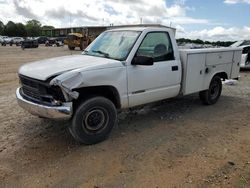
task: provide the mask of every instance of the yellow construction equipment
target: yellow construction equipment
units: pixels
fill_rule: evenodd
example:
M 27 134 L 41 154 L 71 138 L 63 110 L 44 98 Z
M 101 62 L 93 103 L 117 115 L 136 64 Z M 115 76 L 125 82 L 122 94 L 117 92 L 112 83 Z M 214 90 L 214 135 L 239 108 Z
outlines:
M 70 33 L 67 35 L 67 39 L 65 39 L 64 44 L 67 45 L 68 45 L 69 50 L 73 50 L 76 48 L 74 47 L 78 47 L 82 50 L 83 50 L 92 42 L 91 38 L 87 36 L 80 33 Z

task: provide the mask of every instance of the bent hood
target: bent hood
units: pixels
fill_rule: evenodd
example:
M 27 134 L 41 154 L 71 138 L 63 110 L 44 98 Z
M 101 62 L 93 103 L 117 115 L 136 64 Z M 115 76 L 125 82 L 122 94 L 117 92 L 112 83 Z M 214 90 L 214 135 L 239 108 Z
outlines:
M 58 75 L 66 71 L 68 71 L 81 68 L 81 69 L 86 70 L 92 70 L 96 69 L 109 68 L 122 66 L 121 62 L 116 60 L 99 57 L 90 56 L 86 55 L 71 55 L 69 56 L 65 56 L 48 59 L 43 60 L 30 63 L 24 65 L 20 67 L 19 72 L 19 74 L 36 79 L 44 81 L 53 76 Z

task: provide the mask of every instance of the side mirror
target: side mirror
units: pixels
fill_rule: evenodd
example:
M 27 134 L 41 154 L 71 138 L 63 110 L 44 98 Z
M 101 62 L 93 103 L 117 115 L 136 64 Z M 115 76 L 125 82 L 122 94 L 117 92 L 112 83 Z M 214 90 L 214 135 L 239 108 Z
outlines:
M 133 65 L 141 65 L 150 66 L 154 64 L 154 61 L 152 57 L 141 56 L 138 56 L 134 57 L 131 63 Z

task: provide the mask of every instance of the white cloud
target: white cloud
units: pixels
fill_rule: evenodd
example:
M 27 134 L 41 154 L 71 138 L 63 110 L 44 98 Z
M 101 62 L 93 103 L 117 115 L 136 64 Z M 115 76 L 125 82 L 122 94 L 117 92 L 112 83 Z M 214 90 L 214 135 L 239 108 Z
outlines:
M 187 17 L 187 11 L 194 11 L 194 8 L 191 8 L 185 5 L 185 0 L 176 0 L 174 4 L 168 4 L 163 0 L 156 0 L 152 1 L 146 0 L 86 0 L 60 0 L 60 2 L 48 0 L 5 0 L 0 7 L 0 17 L 5 23 L 9 20 L 12 20 L 16 22 L 22 22 L 34 18 L 47 25 L 54 25 L 58 27 L 80 26 L 85 25 L 107 25 L 112 24 L 116 25 L 123 24 L 131 24 L 140 23 L 141 17 L 144 23 L 158 23 L 167 24 L 171 23 L 178 24 L 208 24 L 210 20 Z
M 224 3 L 228 4 L 232 4 L 245 3 L 250 4 L 250 0 L 224 0 Z
M 250 27 L 246 26 L 242 27 L 244 28 L 239 28 L 233 27 L 229 28 L 219 27 L 215 27 L 211 29 L 198 30 L 194 31 L 186 32 L 185 30 L 181 32 L 177 32 L 177 37 L 180 38 L 185 37 L 183 38 L 199 39 L 213 41 L 221 41 L 226 40 L 233 41 L 246 39 L 250 39 Z
M 25 22 L 31 19 L 37 19 L 44 25 L 52 25 L 56 27 L 62 27 L 94 25 L 107 25 L 112 24 L 116 25 L 125 24 L 139 24 L 142 17 L 143 23 L 156 23 L 166 25 L 171 25 L 177 28 L 177 37 L 193 38 L 194 39 L 199 38 L 205 40 L 236 40 L 246 38 L 250 38 L 250 27 L 246 26 L 242 28 L 226 28 L 225 24 L 216 23 L 208 19 L 201 19 L 197 17 L 191 17 L 187 15 L 191 11 L 196 11 L 195 7 L 190 7 L 186 5 L 186 0 L 175 0 L 173 4 L 169 4 L 169 1 L 161 0 L 83 0 L 62 0 L 58 1 L 46 0 L 0 0 L 0 20 L 6 23 L 10 20 L 17 22 Z M 207 29 L 190 31 L 186 31 L 185 28 L 188 25 L 196 25 L 198 24 L 205 27 L 208 25 L 215 27 L 212 29 Z M 228 4 L 243 3 L 250 3 L 250 0 L 224 0 L 224 2 Z

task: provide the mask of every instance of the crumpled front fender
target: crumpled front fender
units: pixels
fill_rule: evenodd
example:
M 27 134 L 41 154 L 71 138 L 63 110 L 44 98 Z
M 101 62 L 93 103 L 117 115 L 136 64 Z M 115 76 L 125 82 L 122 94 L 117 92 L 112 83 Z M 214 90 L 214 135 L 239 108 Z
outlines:
M 79 93 L 77 91 L 73 91 L 73 89 L 80 87 L 83 83 L 83 77 L 81 73 L 79 72 L 70 72 L 68 73 L 67 73 L 60 75 L 56 77 L 50 81 L 50 85 L 57 86 L 59 86 L 62 90 L 63 93 L 66 100 L 67 101 L 71 101 L 72 99 L 76 99 L 79 97 Z

